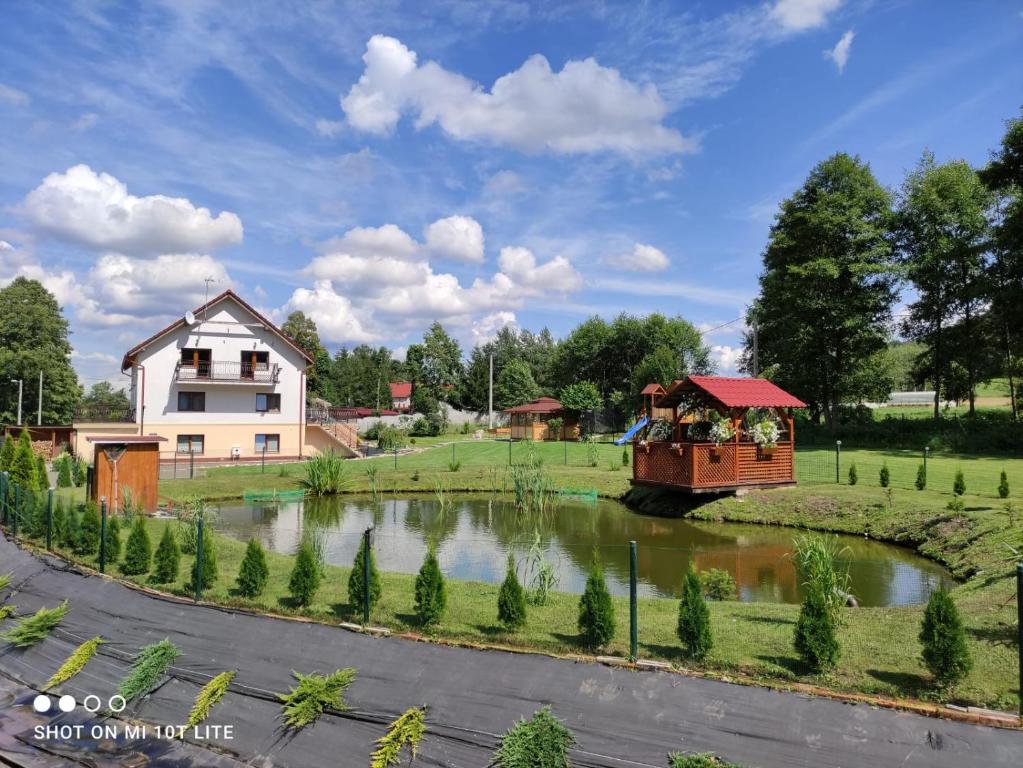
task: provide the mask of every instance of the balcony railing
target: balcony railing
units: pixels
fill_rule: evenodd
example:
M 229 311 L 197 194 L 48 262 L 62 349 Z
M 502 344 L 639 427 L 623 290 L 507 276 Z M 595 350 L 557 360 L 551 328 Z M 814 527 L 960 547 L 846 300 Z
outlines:
M 131 408 L 90 405 L 77 406 L 74 412 L 73 421 L 77 423 L 135 423 L 135 410 Z
M 279 365 L 274 365 L 219 361 L 201 361 L 196 365 L 188 365 L 179 363 L 176 369 L 176 379 L 177 383 L 204 382 L 208 381 L 271 384 L 279 381 Z

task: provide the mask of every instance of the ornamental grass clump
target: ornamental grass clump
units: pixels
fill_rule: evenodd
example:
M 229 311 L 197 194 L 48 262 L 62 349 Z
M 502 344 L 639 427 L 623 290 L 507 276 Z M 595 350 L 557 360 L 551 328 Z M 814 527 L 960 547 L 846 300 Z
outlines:
M 144 517 L 140 515 L 135 515 L 126 544 L 125 558 L 121 568 L 122 572 L 127 575 L 137 575 L 147 573 L 150 569 L 152 562 L 152 547 Z
M 607 588 L 603 570 L 598 555 L 594 552 L 587 578 L 585 589 L 580 599 L 577 625 L 580 633 L 580 641 L 586 647 L 594 649 L 607 644 L 614 637 L 615 623 L 614 607 L 611 596 Z
M 236 671 L 224 671 L 211 679 L 200 691 L 190 712 L 187 722 L 187 727 L 192 728 L 202 723 L 208 716 L 213 707 L 222 699 L 229 689 L 231 683 L 236 675 Z
M 82 671 L 97 652 L 99 646 L 104 642 L 102 638 L 98 636 L 82 643 L 76 649 L 46 683 L 41 690 L 46 691 L 69 680 Z
M 154 690 L 170 666 L 180 654 L 179 650 L 168 638 L 143 647 L 133 661 L 131 669 L 118 685 L 118 694 L 123 697 L 126 703 L 148 694 Z
M 41 608 L 34 614 L 21 619 L 5 632 L 0 634 L 0 638 L 18 648 L 25 648 L 30 647 L 44 640 L 55 627 L 59 625 L 69 609 L 69 604 L 66 599 L 55 608 Z
M 545 515 L 553 512 L 559 503 L 559 494 L 552 477 L 532 445 L 528 447 L 526 462 L 511 466 L 511 475 L 516 508 L 520 512 L 527 514 Z
M 310 605 L 320 584 L 321 573 L 320 568 L 312 548 L 306 540 L 300 544 L 289 580 L 289 591 L 296 607 L 305 607 Z
M 350 608 L 354 613 L 362 610 L 366 598 L 365 589 L 365 571 L 367 557 L 369 572 L 369 606 L 371 610 L 380 599 L 382 589 L 379 572 L 376 565 L 372 547 L 367 545 L 367 538 L 363 537 L 356 555 L 348 581 L 348 600 Z
M 437 624 L 442 617 L 446 606 L 446 590 L 445 581 L 432 546 L 428 551 L 415 581 L 415 614 L 421 626 L 429 628 Z
M 426 707 L 415 707 L 407 710 L 396 720 L 392 722 L 388 731 L 383 737 L 376 741 L 378 747 L 371 755 L 371 768 L 388 768 L 399 764 L 402 748 L 407 746 L 410 766 L 415 759 L 419 745 L 425 734 L 425 725 Z
M 972 659 L 968 648 L 965 630 L 957 609 L 949 593 L 942 587 L 931 594 L 924 613 L 919 638 L 922 648 L 922 658 L 925 665 L 942 688 L 953 686 L 967 676 L 972 666 Z
M 677 626 L 677 634 L 688 656 L 698 661 L 703 660 L 713 645 L 710 623 L 710 613 L 702 592 L 701 581 L 691 567 L 684 579 L 682 595 L 679 606 Z
M 840 569 L 836 563 L 842 553 L 835 537 L 803 536 L 795 541 L 794 561 L 806 592 L 797 621 L 794 636 L 794 647 L 808 667 L 818 672 L 830 671 L 837 663 L 841 651 L 837 635 L 842 609 L 849 595 L 849 575 L 847 569 Z
M 498 595 L 498 619 L 507 630 L 515 630 L 524 625 L 526 620 L 526 600 L 525 593 L 517 577 L 514 556 L 509 552 L 506 576 L 500 588 Z
M 492 757 L 491 764 L 494 768 L 569 768 L 568 751 L 577 743 L 574 734 L 552 714 L 549 706 L 545 706 L 536 712 L 530 720 L 519 720 L 502 738 L 499 747 Z
M 345 459 L 330 449 L 309 459 L 306 465 L 306 477 L 299 482 L 310 494 L 317 496 L 332 495 L 342 493 L 348 488 L 349 480 L 346 475 Z
M 315 722 L 328 708 L 338 711 L 345 711 L 349 709 L 343 698 L 345 692 L 356 678 L 356 670 L 352 668 L 340 669 L 329 675 L 292 673 L 298 682 L 290 692 L 280 697 L 283 703 L 283 717 L 287 727 L 297 730 Z
M 247 598 L 254 598 L 263 593 L 269 578 L 269 571 L 264 550 L 259 541 L 255 539 L 250 539 L 246 547 L 246 551 L 240 566 L 237 581 L 237 588 L 240 595 Z
M 154 557 L 153 569 L 150 577 L 150 581 L 157 584 L 171 583 L 177 581 L 180 562 L 180 550 L 177 538 L 174 534 L 171 525 L 166 525 L 164 529 Z

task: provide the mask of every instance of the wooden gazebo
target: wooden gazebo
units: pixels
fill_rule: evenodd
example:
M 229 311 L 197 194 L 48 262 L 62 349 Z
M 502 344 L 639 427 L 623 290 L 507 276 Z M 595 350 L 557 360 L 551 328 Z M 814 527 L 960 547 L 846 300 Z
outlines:
M 566 411 L 557 399 L 549 397 L 541 397 L 532 401 L 505 409 L 510 419 L 510 437 L 514 440 L 566 440 L 577 439 L 578 431 L 578 422 Z M 551 419 L 562 419 L 561 434 L 556 434 L 548 427 Z
M 750 488 L 791 486 L 795 484 L 793 409 L 805 407 L 805 403 L 768 381 L 761 379 L 708 376 L 690 376 L 673 382 L 666 390 L 650 387 L 643 392 L 649 397 L 648 424 L 635 437 L 633 443 L 633 484 L 669 487 L 692 493 L 718 493 Z

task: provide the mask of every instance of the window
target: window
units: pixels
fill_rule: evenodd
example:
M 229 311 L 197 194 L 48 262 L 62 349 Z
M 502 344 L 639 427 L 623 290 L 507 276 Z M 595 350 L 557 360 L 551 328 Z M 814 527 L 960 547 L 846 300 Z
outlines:
M 279 393 L 256 393 L 256 412 L 271 412 L 276 413 L 280 412 L 281 396 Z
M 280 449 L 280 441 L 279 434 L 255 434 L 255 449 L 257 454 L 265 453 L 279 453 Z
M 178 392 L 178 411 L 201 412 L 205 411 L 205 392 Z
M 191 453 L 202 454 L 204 449 L 204 435 L 177 435 L 177 452 L 187 454 Z

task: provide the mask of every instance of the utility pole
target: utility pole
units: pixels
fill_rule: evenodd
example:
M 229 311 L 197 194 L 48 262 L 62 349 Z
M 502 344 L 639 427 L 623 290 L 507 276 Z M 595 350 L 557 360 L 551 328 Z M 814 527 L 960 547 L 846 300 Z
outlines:
M 489 391 L 488 424 L 489 429 L 493 429 L 493 353 L 491 353 L 489 357 Z
M 37 416 L 37 426 L 41 426 L 41 419 L 43 395 L 43 371 L 40 369 L 39 380 L 38 405 Z
M 11 383 L 17 382 L 19 386 L 17 418 L 17 425 L 22 426 L 22 412 L 23 390 L 23 379 L 14 380 L 16 379 L 10 379 Z

